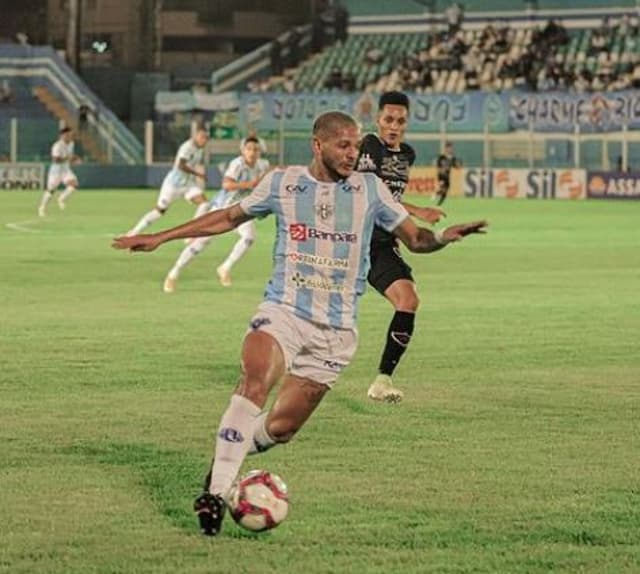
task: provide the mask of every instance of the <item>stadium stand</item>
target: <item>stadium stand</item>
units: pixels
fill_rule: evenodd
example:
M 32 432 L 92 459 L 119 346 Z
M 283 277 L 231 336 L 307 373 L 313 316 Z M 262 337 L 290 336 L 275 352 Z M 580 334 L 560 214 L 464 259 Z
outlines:
M 20 120 L 20 145 L 19 156 L 22 160 L 46 157 L 52 138 L 48 137 L 44 145 L 42 134 L 51 131 L 54 136 L 60 123 L 78 129 L 78 138 L 86 153 L 99 163 L 120 163 L 135 164 L 143 161 L 143 149 L 141 144 L 129 130 L 91 91 L 88 87 L 50 47 L 37 47 L 6 44 L 0 46 L 0 78 L 8 82 L 14 92 L 10 105 L 0 107 L 0 121 L 6 126 L 12 117 Z M 91 111 L 86 118 L 86 125 L 79 122 L 78 113 L 82 105 L 88 106 Z M 35 126 L 35 137 L 31 137 L 30 122 Z M 52 126 L 46 128 L 42 132 L 42 125 Z M 51 122 L 43 122 L 48 116 Z
M 627 89 L 640 83 L 640 27 L 637 15 L 627 15 L 613 22 L 606 18 L 594 29 L 568 29 L 551 19 L 544 26 L 512 27 L 505 21 L 486 23 L 482 29 L 470 29 L 465 26 L 453 33 L 445 29 L 424 33 L 379 33 L 350 35 L 344 43 L 336 43 L 305 61 L 300 67 L 259 85 L 261 90 L 302 91 L 325 91 L 338 90 L 350 92 L 364 90 L 379 92 L 392 89 L 399 89 L 425 93 L 459 93 L 476 89 L 495 91 L 514 89 L 541 91 L 566 89 L 578 92 Z

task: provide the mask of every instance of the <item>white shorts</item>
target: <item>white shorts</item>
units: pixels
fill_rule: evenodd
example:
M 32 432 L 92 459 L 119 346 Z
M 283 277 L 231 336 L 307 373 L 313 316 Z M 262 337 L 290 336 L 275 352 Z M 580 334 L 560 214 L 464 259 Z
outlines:
M 47 190 L 51 191 L 56 189 L 62 184 L 66 185 L 73 182 L 77 183 L 77 179 L 74 173 L 70 168 L 62 169 L 58 169 L 50 168 L 48 173 L 47 182 Z
M 252 242 L 255 241 L 256 235 L 256 229 L 254 220 L 250 220 L 238 226 L 235 231 L 240 235 L 240 237 L 246 241 Z
M 175 186 L 170 182 L 166 178 L 163 182 L 157 201 L 157 206 L 164 210 L 167 209 L 170 204 L 179 199 L 183 198 L 189 201 L 200 195 L 204 195 L 204 191 L 202 188 L 195 184 L 179 187 Z
M 351 361 L 357 348 L 358 334 L 356 329 L 339 329 L 311 322 L 296 316 L 291 308 L 285 305 L 266 301 L 261 304 L 251 321 L 247 334 L 254 331 L 261 331 L 269 334 L 278 342 L 284 355 L 287 371 L 291 374 L 331 387 L 340 373 Z

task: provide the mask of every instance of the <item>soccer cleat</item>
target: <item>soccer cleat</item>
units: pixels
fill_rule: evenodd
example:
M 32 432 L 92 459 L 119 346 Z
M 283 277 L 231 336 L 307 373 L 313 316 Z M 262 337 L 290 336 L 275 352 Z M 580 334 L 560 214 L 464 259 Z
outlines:
M 61 211 L 65 209 L 66 206 L 64 201 L 61 196 L 59 197 L 58 197 L 57 201 L 59 208 Z
M 38 216 L 42 218 L 46 217 L 45 208 L 42 206 L 38 208 Z
M 194 502 L 194 510 L 198 517 L 201 532 L 205 535 L 210 536 L 215 536 L 220 533 L 222 522 L 226 508 L 226 504 L 223 498 L 220 496 L 204 492 Z
M 172 278 L 168 276 L 167 276 L 164 282 L 163 287 L 163 291 L 166 293 L 172 293 L 175 291 L 176 287 L 177 279 Z
M 232 283 L 229 271 L 222 267 L 224 266 L 219 266 L 216 270 L 220 282 L 222 286 L 227 287 L 231 286 Z
M 393 386 L 392 379 L 387 375 L 379 374 L 369 388 L 367 395 L 370 399 L 390 403 L 399 403 L 403 398 L 403 392 Z

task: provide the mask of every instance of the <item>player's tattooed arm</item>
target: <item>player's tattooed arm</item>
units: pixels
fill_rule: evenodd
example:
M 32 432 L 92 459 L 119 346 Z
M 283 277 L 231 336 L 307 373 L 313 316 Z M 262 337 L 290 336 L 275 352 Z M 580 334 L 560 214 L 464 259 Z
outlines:
M 439 222 L 442 217 L 447 217 L 444 211 L 438 208 L 418 206 L 401 201 L 402 204 L 408 212 L 412 216 L 432 224 Z
M 175 227 L 158 233 L 138 235 L 127 237 L 119 237 L 114 240 L 112 246 L 117 249 L 128 249 L 132 251 L 153 251 L 162 244 L 170 240 L 217 235 L 230 231 L 253 217 L 246 214 L 240 207 L 238 203 L 227 208 L 213 211 Z
M 458 241 L 470 234 L 481 233 L 485 233 L 488 225 L 487 221 L 479 221 L 463 224 L 453 225 L 441 231 L 432 231 L 428 229 L 416 226 L 414 222 L 408 217 L 399 226 L 394 229 L 394 233 L 412 252 L 421 253 L 430 253 L 441 249 L 450 243 Z

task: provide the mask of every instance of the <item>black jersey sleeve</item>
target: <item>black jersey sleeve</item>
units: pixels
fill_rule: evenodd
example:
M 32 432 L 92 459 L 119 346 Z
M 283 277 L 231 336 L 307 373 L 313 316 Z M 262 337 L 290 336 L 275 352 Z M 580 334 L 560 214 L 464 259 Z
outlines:
M 369 172 L 378 173 L 382 161 L 383 151 L 383 144 L 375 134 L 366 134 L 362 140 L 358 160 L 356 166 L 356 170 L 360 172 Z
M 403 142 L 400 147 L 401 147 L 402 152 L 404 153 L 407 158 L 410 167 L 414 164 L 416 159 L 416 155 L 415 151 L 412 146 Z

